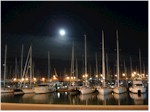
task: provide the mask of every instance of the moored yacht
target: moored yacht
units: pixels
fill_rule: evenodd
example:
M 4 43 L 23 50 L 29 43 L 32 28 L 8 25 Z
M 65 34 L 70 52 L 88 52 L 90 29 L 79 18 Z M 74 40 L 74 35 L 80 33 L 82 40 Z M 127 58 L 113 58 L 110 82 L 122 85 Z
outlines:
M 38 85 L 39 86 L 34 87 L 34 93 L 48 93 L 56 91 L 56 88 L 52 85 L 48 83 L 42 83 Z
M 96 89 L 90 86 L 83 86 L 78 90 L 82 93 L 80 94 L 89 94 L 94 92 L 95 90 Z
M 143 83 L 142 80 L 133 80 L 133 84 L 129 89 L 130 92 L 140 94 L 141 93 L 145 93 L 146 92 L 146 88 Z
M 17 88 L 15 89 L 14 90 L 14 95 L 23 95 L 25 93 L 21 90 L 23 89 Z
M 13 93 L 15 91 L 11 88 L 9 88 L 1 87 L 1 93 Z
M 25 93 L 34 93 L 34 89 L 32 88 L 22 88 L 22 91 Z

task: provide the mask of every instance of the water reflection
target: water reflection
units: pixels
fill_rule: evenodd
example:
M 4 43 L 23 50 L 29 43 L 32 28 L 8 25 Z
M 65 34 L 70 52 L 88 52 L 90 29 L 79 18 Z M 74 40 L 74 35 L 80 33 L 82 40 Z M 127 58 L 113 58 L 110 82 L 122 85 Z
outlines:
M 30 94 L 24 94 L 22 97 L 22 102 L 24 102 L 27 103 L 25 102 L 32 103 L 32 100 L 31 100 L 34 95 L 34 93 Z
M 68 95 L 68 96 L 70 103 L 71 104 L 75 105 L 76 104 L 81 104 L 79 103 L 79 99 L 78 95 Z
M 24 94 L 22 97 L 22 99 L 31 99 L 34 95 L 34 93 L 30 94 Z
M 103 105 L 107 105 L 110 104 L 110 101 L 113 97 L 111 93 L 109 94 L 104 95 L 102 94 L 98 94 L 97 96 L 98 100 L 102 101 Z
M 117 104 L 119 105 L 123 105 L 128 103 L 127 96 L 128 98 L 128 93 L 116 94 L 115 92 L 113 95 L 115 100 L 117 100 Z
M 129 93 L 130 97 L 133 99 L 135 104 L 138 105 L 143 105 L 144 103 L 145 98 L 146 100 L 146 93 L 140 95 L 132 93 Z
M 80 94 L 79 98 L 81 102 L 83 102 L 87 105 L 92 102 L 92 100 L 96 99 L 96 95 L 98 94 L 92 93 L 90 94 Z
M 12 93 L 1 93 L 1 100 L 5 100 L 10 99 L 14 97 L 14 94 Z
M 32 99 L 33 99 L 33 102 L 36 103 L 43 103 L 41 104 L 46 103 L 53 103 L 53 94 L 52 94 L 46 93 L 48 94 L 35 94 Z
M 19 96 L 21 95 L 13 95 L 13 93 L 7 93 L 1 94 L 1 102 L 15 103 L 19 103 L 44 104 L 60 104 L 69 105 L 67 104 L 76 105 L 148 105 L 148 93 L 144 94 L 141 94 L 141 96 L 138 96 L 138 94 L 129 93 L 117 94 L 111 93 L 113 94 L 102 95 L 97 92 L 91 94 L 81 95 L 83 94 L 73 95 L 68 95 L 67 92 L 53 92 L 55 93 L 39 94 L 26 94 Z

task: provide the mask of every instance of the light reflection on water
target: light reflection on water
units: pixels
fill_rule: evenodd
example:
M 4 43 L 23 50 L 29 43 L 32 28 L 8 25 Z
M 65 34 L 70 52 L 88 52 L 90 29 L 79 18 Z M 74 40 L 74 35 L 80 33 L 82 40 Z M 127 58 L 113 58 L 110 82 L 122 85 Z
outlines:
M 147 93 L 143 94 L 140 95 L 131 93 L 116 94 L 110 93 L 112 94 L 102 95 L 97 92 L 90 94 L 83 95 L 81 94 L 76 95 L 72 96 L 67 94 L 67 92 L 53 92 L 55 93 L 39 94 L 33 94 L 35 93 L 30 94 L 18 95 L 14 95 L 11 93 L 3 94 L 2 92 L 1 97 L 1 102 L 19 103 L 23 103 L 38 104 L 62 104 L 79 105 L 148 105 L 148 97 Z

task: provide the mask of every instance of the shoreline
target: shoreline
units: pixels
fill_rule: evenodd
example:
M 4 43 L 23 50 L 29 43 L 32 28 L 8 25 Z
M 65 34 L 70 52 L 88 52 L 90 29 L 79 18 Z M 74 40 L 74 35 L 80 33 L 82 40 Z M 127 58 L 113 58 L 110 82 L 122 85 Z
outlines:
M 26 104 L 10 103 L 1 103 L 1 110 L 148 110 L 148 105 L 69 105 L 53 104 Z

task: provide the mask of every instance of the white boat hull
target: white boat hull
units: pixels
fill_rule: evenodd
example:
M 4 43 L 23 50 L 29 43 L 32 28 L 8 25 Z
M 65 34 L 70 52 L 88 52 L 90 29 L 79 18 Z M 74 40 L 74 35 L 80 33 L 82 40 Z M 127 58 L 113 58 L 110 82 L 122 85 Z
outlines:
M 14 95 L 23 95 L 25 93 L 21 90 L 23 89 L 15 89 L 14 91 Z
M 133 86 L 129 88 L 129 91 L 133 93 L 137 93 L 135 94 L 140 93 L 145 93 L 146 92 L 146 88 L 141 86 Z
M 43 93 L 48 93 L 56 91 L 56 89 L 55 88 L 51 88 L 48 86 L 36 86 L 38 87 L 34 87 L 34 93 L 38 93 L 36 94 Z
M 130 93 L 129 92 L 130 97 L 135 100 L 142 100 L 146 99 L 146 94 L 142 94 L 139 96 L 138 94 Z
M 94 88 L 90 87 L 82 87 L 78 90 L 82 93 L 80 94 L 89 94 L 94 92 L 96 90 Z
M 23 88 L 22 90 L 25 94 L 30 93 L 34 93 L 34 89 L 32 88 Z
M 1 93 L 13 93 L 15 91 L 13 89 L 9 88 L 1 88 Z
M 113 90 L 113 92 L 119 94 L 127 92 L 127 89 L 125 87 L 119 86 L 120 87 L 115 87 Z
M 130 92 L 135 93 L 145 93 L 146 91 L 146 87 L 144 87 L 144 85 L 142 81 L 140 80 L 134 80 L 133 83 L 133 87 L 132 85 L 129 89 Z
M 104 95 L 107 94 L 111 93 L 112 91 L 112 89 L 111 88 L 103 87 L 98 87 L 97 89 L 99 93 Z

